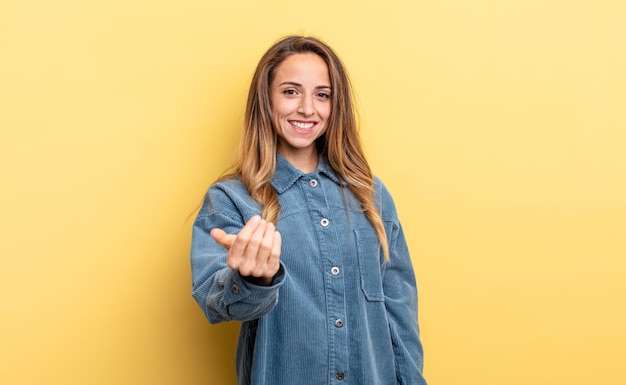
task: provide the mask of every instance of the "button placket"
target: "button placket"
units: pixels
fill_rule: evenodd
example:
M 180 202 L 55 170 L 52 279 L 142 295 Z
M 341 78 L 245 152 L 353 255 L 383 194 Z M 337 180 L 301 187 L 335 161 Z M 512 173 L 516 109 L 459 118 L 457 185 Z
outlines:
M 343 369 L 347 368 L 348 354 L 348 329 L 343 318 L 346 314 L 344 282 L 341 261 L 342 249 L 339 243 L 338 234 L 334 231 L 334 227 L 343 225 L 343 218 L 334 218 L 332 208 L 335 204 L 333 200 L 328 200 L 327 192 L 322 184 L 323 177 L 316 175 L 308 175 L 301 179 L 300 185 L 305 196 L 309 211 L 313 217 L 312 224 L 315 228 L 320 241 L 324 270 L 326 274 L 324 280 L 325 293 L 328 306 L 326 310 L 327 321 L 330 328 L 328 332 L 332 342 L 329 347 L 333 354 L 328 366 L 335 369 L 330 372 L 331 381 L 345 382 L 346 375 Z M 333 222 L 333 227 L 329 226 L 331 217 L 338 222 Z M 318 225 L 314 224 L 316 219 Z

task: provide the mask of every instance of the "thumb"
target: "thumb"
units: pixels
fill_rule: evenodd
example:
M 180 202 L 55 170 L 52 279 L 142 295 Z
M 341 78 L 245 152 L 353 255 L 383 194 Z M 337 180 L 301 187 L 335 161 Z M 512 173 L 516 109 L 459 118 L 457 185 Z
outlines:
M 231 234 L 227 234 L 226 232 L 221 229 L 217 228 L 215 228 L 211 230 L 210 234 L 217 243 L 221 245 L 227 249 L 230 249 L 236 237 L 236 235 Z

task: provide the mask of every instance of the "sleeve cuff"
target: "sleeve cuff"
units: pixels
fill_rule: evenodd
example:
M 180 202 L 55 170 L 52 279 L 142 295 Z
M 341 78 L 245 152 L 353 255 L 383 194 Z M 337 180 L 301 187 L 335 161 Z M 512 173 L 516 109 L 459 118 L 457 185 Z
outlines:
M 281 262 L 279 270 L 273 279 L 272 284 L 267 286 L 256 285 L 244 279 L 237 270 L 229 270 L 224 280 L 224 301 L 228 305 L 245 300 L 248 302 L 266 302 L 268 297 L 277 295 L 278 289 L 284 284 L 286 273 L 283 265 Z

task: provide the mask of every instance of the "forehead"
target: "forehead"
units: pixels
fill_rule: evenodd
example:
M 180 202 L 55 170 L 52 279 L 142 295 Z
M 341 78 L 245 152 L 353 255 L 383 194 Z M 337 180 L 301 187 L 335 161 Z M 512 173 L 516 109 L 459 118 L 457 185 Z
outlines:
M 285 81 L 296 81 L 297 83 L 308 81 L 319 83 L 315 86 L 324 85 L 330 86 L 330 80 L 328 67 L 323 58 L 316 54 L 312 53 L 297 53 L 289 56 L 278 65 L 275 71 L 274 82 L 279 84 Z

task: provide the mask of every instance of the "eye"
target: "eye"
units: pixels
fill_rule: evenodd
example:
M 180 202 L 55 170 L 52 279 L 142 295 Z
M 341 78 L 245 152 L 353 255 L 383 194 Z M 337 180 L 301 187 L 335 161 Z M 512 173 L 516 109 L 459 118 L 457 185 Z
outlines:
M 326 92 L 320 92 L 316 95 L 319 95 L 317 96 L 323 99 L 330 99 L 331 96 L 330 93 Z
M 298 92 L 294 89 L 286 89 L 282 91 L 283 94 L 288 95 L 296 95 L 297 93 Z

